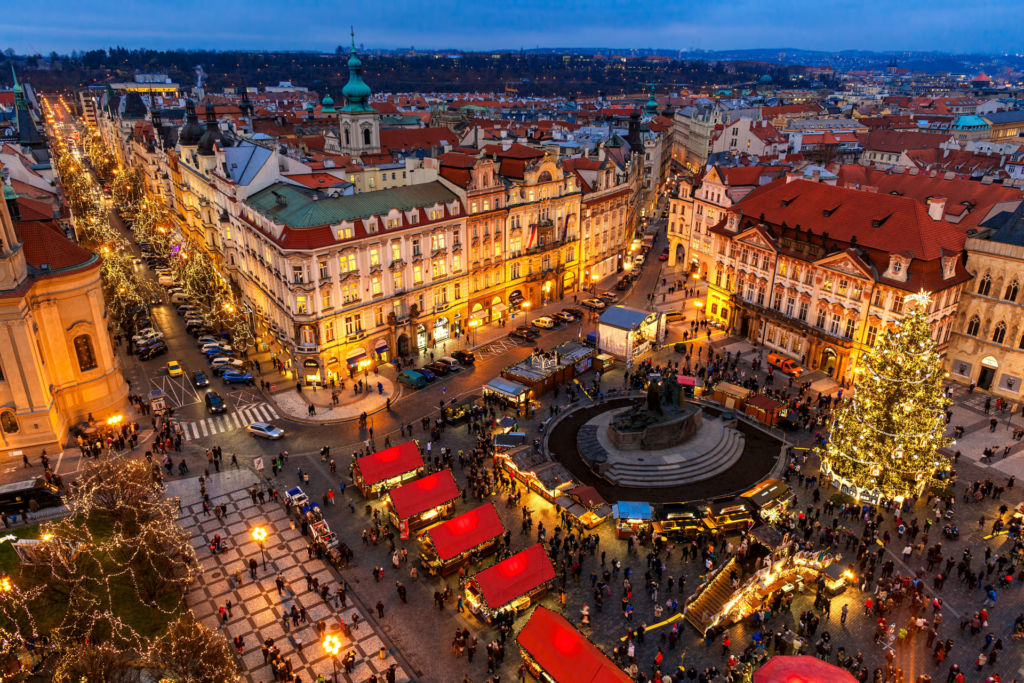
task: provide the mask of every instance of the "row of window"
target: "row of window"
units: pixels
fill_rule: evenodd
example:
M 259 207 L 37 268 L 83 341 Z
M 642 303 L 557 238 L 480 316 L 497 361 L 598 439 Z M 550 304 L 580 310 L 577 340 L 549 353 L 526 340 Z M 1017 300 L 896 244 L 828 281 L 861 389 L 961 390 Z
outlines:
M 998 344 L 1004 344 L 1007 331 L 1007 326 L 1005 322 L 1001 321 L 995 326 L 991 337 L 991 341 Z M 965 331 L 967 335 L 975 337 L 979 335 L 981 322 L 979 316 L 975 315 L 969 320 Z M 1023 334 L 1018 345 L 1020 349 L 1024 349 L 1024 336 Z
M 1003 294 L 1003 299 L 1011 302 L 1016 301 L 1019 293 L 1020 287 L 1017 279 L 1015 279 L 1007 285 Z M 986 273 L 979 281 L 977 293 L 983 296 L 990 296 L 992 284 L 992 279 L 990 275 Z

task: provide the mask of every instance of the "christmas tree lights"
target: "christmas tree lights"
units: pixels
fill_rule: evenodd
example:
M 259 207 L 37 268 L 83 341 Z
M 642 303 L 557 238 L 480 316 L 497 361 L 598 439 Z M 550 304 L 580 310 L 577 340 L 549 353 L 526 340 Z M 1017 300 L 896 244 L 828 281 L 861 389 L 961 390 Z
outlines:
M 856 368 L 853 395 L 839 404 L 834 412 L 829 441 L 820 451 L 823 473 L 829 473 L 861 492 L 888 499 L 901 499 L 919 494 L 934 475 L 948 468 L 948 460 L 937 451 L 951 441 L 944 436 L 946 408 L 949 402 L 943 391 L 944 371 L 926 318 L 931 296 L 923 292 L 906 298 L 909 309 L 897 326 L 884 331 L 876 346 L 861 358 Z

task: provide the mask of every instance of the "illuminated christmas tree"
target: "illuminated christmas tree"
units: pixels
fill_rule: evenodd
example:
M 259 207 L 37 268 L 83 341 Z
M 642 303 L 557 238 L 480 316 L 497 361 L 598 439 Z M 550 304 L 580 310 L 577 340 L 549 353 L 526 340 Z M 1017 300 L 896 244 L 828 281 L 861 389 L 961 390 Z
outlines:
M 843 483 L 856 487 L 862 497 L 904 498 L 920 493 L 932 477 L 948 468 L 948 461 L 937 451 L 951 442 L 944 434 L 946 408 L 949 402 L 943 392 L 944 371 L 926 318 L 931 298 L 925 291 L 905 298 L 909 310 L 897 326 L 884 332 L 875 347 L 861 358 L 855 370 L 854 394 L 835 408 L 829 441 L 820 451 L 823 473 L 831 473 Z

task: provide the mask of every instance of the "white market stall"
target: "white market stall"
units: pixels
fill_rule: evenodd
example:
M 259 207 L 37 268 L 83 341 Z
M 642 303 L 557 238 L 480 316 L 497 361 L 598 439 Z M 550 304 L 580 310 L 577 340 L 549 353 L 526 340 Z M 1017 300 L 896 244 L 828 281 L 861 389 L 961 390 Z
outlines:
M 612 355 L 625 361 L 627 368 L 631 368 L 636 360 L 659 347 L 664 341 L 666 330 L 666 319 L 664 314 L 659 312 L 647 312 L 622 306 L 613 306 L 600 315 L 598 326 L 598 348 L 600 352 Z

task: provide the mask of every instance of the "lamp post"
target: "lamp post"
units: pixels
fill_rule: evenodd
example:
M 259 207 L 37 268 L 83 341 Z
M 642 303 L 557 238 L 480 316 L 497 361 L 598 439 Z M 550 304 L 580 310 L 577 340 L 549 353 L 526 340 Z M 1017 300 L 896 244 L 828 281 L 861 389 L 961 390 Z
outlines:
M 597 295 L 596 294 L 597 283 L 600 277 L 595 273 L 591 275 L 591 290 L 593 295 Z
M 529 325 L 529 319 L 528 315 L 531 305 L 531 301 L 523 301 L 521 306 L 524 311 L 525 321 L 524 325 Z
M 260 548 L 263 566 L 266 570 L 266 557 L 264 547 L 265 542 L 268 534 L 266 529 L 261 526 L 256 526 L 251 531 L 251 536 L 258 544 Z
M 469 322 L 470 337 L 469 342 L 471 346 L 475 344 L 476 338 L 476 329 L 480 326 L 480 321 L 477 319 L 471 319 Z
M 696 322 L 700 323 L 700 315 L 703 309 L 704 303 L 703 301 L 698 300 L 694 302 L 694 305 L 697 309 L 697 317 Z
M 321 644 L 324 651 L 331 657 L 333 669 L 334 678 L 336 681 L 337 673 L 337 656 L 342 646 L 340 639 L 334 635 L 325 635 L 325 636 Z

